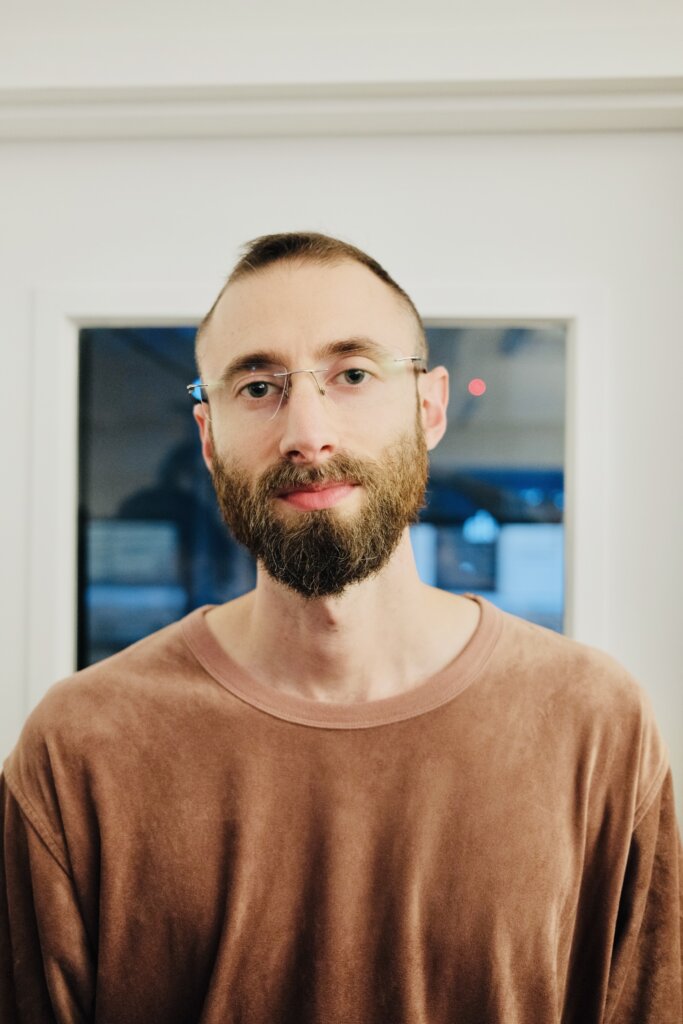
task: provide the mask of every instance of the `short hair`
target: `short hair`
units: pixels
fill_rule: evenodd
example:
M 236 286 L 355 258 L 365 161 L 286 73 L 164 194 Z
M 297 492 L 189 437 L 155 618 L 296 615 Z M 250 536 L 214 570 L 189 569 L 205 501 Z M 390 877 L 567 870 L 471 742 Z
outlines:
M 262 235 L 246 243 L 242 248 L 242 254 L 220 291 L 212 306 L 197 328 L 195 343 L 195 354 L 198 366 L 199 348 L 201 337 L 209 323 L 216 308 L 229 285 L 270 265 L 285 262 L 306 262 L 331 265 L 348 260 L 362 264 L 393 290 L 405 307 L 411 311 L 415 318 L 418 331 L 419 354 L 426 359 L 428 354 L 426 332 L 421 318 L 411 298 L 376 260 L 363 251 L 347 242 L 316 232 L 293 232 Z

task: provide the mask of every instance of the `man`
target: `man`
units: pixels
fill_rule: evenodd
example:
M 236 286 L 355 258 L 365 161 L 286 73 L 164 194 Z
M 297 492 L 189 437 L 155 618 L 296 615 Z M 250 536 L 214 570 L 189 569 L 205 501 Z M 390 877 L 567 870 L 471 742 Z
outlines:
M 18 746 L 5 764 L 0 1007 L 2 1021 L 200 1024 L 672 1024 L 681 1020 L 680 849 L 667 756 L 643 691 L 611 657 L 507 614 L 475 596 L 453 596 L 423 585 L 416 572 L 407 531 L 424 499 L 428 454 L 444 433 L 448 377 L 443 367 L 426 371 L 424 332 L 412 302 L 378 264 L 354 247 L 313 234 L 267 236 L 251 243 L 197 334 L 201 383 L 191 386 L 202 449 L 226 523 L 259 560 L 256 590 L 223 606 L 208 607 L 54 686 L 28 720 Z

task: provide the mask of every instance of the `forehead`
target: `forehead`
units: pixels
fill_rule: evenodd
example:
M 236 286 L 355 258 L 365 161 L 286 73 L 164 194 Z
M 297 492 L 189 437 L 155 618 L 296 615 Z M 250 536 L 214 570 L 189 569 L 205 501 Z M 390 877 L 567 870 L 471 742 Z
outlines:
M 276 348 L 292 359 L 309 356 L 332 340 L 362 336 L 368 337 L 389 350 L 411 354 L 415 351 L 417 332 L 416 321 L 411 311 L 393 290 L 362 264 L 346 261 L 332 265 L 305 263 L 279 263 L 244 277 L 229 286 L 218 304 L 202 338 L 201 361 L 206 370 L 218 372 L 226 360 L 251 350 Z

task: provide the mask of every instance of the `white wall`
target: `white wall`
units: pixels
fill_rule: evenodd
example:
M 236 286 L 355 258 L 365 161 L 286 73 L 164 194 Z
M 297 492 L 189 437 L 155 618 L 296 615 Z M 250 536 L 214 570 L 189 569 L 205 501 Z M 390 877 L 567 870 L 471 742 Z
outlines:
M 96 0 L 66 0 L 60 4 L 4 0 L 0 55 L 0 87 L 56 87 L 235 82 L 382 81 L 453 79 L 469 81 L 655 77 L 680 76 L 683 13 L 677 0 L 576 0 L 571 4 L 557 0 L 476 0 L 425 0 L 419 5 L 407 0 L 347 0 L 342 4 L 305 0 L 247 2 L 243 0 L 202 0 L 192 5 L 176 0 L 121 0 L 115 5 Z

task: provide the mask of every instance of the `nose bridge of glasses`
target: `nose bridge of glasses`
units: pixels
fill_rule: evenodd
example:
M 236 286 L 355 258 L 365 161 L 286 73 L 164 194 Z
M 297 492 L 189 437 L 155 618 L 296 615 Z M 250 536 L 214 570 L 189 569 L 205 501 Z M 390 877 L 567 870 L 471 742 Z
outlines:
M 283 371 L 284 383 L 280 394 L 280 398 L 276 408 L 269 419 L 273 420 L 280 410 L 289 407 L 288 418 L 293 412 L 297 421 L 301 415 L 308 421 L 313 408 L 316 404 L 314 396 L 326 396 L 326 391 L 319 378 L 318 374 L 326 372 L 324 370 L 309 368 L 301 368 L 290 371 Z M 310 376 L 314 384 L 314 388 L 308 392 L 309 396 L 307 400 L 305 388 L 299 390 L 299 396 L 294 402 L 293 406 L 289 406 L 292 395 L 292 382 L 295 375 Z
M 292 386 L 292 378 L 298 374 L 308 374 L 313 380 L 320 395 L 325 395 L 326 391 L 320 380 L 319 375 L 325 373 L 326 368 L 320 368 L 316 369 L 310 368 L 301 368 L 296 370 L 286 371 L 286 378 L 285 382 L 284 395 L 288 395 Z

